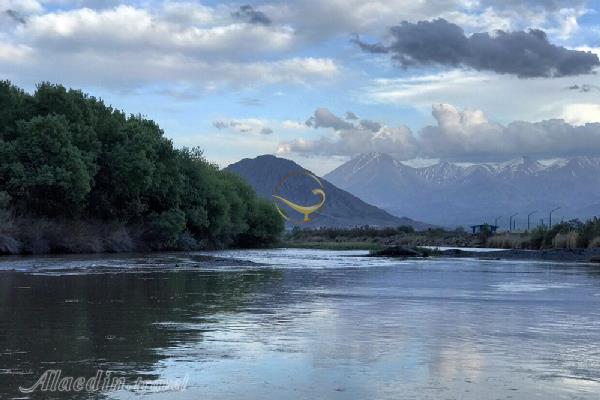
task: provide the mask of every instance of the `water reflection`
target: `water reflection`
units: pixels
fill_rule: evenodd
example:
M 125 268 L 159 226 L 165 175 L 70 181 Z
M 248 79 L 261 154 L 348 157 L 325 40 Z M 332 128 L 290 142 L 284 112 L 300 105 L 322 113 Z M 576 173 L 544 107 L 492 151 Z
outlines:
M 596 398 L 600 387 L 600 276 L 592 266 L 465 260 L 433 260 L 399 261 L 362 257 L 360 252 L 275 250 L 220 253 L 226 257 L 240 257 L 270 265 L 229 266 L 227 262 L 209 269 L 193 267 L 193 257 L 172 255 L 155 258 L 142 269 L 136 260 L 101 262 L 87 260 L 39 261 L 31 274 L 25 265 L 0 273 L 0 398 L 24 397 L 15 390 L 19 385 L 28 386 L 47 368 L 62 368 L 64 375 L 93 376 L 97 369 L 112 370 L 132 381 L 141 375 L 150 380 L 189 377 L 188 390 L 144 395 L 126 390 L 104 393 L 107 398 L 184 399 L 334 398 L 345 399 L 382 398 L 556 398 Z M 37 394 L 32 398 L 77 398 L 72 394 Z
M 73 275 L 41 275 L 12 272 L 2 273 L 0 281 L 0 370 L 0 398 L 16 395 L 15 390 L 19 386 L 30 387 L 46 369 L 62 369 L 64 376 L 76 376 L 93 377 L 98 369 L 114 371 L 119 375 L 136 379 L 141 373 L 150 379 L 159 377 L 154 370 L 157 362 L 170 356 L 167 350 L 187 342 L 202 342 L 205 331 L 197 328 L 198 324 L 209 324 L 214 313 L 236 313 L 259 291 L 269 290 L 268 286 L 277 285 L 282 276 L 277 270 L 267 269 L 257 271 L 211 273 L 193 272 L 85 274 Z M 168 324 L 176 324 L 177 329 L 171 329 Z M 39 398 L 48 398 L 47 394 Z

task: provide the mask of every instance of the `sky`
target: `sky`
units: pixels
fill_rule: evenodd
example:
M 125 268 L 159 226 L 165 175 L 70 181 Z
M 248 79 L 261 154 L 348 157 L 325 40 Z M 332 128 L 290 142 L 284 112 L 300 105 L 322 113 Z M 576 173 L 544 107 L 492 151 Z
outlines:
M 293 160 L 321 175 L 351 158 L 363 152 L 386 152 L 409 164 L 441 159 L 458 162 L 504 161 L 525 155 L 543 159 L 600 155 L 600 0 L 375 0 L 323 0 L 238 2 L 153 0 L 128 1 L 96 0 L 0 0 L 0 76 L 31 92 L 43 80 L 88 92 L 114 107 L 156 120 L 176 146 L 200 146 L 208 159 L 224 166 L 244 158 L 270 153 Z

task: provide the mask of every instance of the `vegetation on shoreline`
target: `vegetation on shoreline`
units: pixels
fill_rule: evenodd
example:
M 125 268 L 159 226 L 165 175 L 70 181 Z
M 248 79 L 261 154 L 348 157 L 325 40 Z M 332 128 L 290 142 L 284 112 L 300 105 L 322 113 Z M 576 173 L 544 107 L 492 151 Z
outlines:
M 337 242 L 333 241 L 323 242 L 288 242 L 290 241 L 281 243 L 281 246 L 287 248 L 302 248 L 307 249 L 330 250 L 372 250 L 370 251 L 378 250 L 383 248 L 383 246 L 377 243 L 367 242 Z
M 320 244 L 325 248 L 332 248 L 333 244 L 341 245 L 351 243 L 356 248 L 375 250 L 389 245 L 410 247 L 431 246 L 445 246 L 476 247 L 481 245 L 480 239 L 469 234 L 464 229 L 446 230 L 441 228 L 431 229 L 424 231 L 415 231 L 411 226 L 401 226 L 394 228 L 377 228 L 365 226 L 347 229 L 339 228 L 304 229 L 296 228 L 284 235 L 284 245 L 288 247 L 305 247 L 309 244 L 313 245 Z
M 585 222 L 574 220 L 557 224 L 550 229 L 546 227 L 538 227 L 530 232 L 520 233 L 506 233 L 490 236 L 487 240 L 487 244 L 491 247 L 509 249 L 529 249 L 533 250 L 554 249 L 573 249 L 596 248 L 600 248 L 600 220 L 594 218 Z
M 357 248 L 376 250 L 388 246 L 401 246 L 414 249 L 424 246 L 455 247 L 488 247 L 492 248 L 542 250 L 549 249 L 573 249 L 600 248 L 600 220 L 595 218 L 586 222 L 575 220 L 554 225 L 551 229 L 544 227 L 539 227 L 529 232 L 519 233 L 504 233 L 494 234 L 484 228 L 480 234 L 472 235 L 461 228 L 450 230 L 439 228 L 422 231 L 415 231 L 410 227 L 386 228 L 360 227 L 348 229 L 327 228 L 317 229 L 295 229 L 284 236 L 286 247 L 326 248 L 330 249 L 336 247 L 343 248 L 345 244 Z
M 3 80 L 0 85 L 0 254 L 74 252 L 135 251 L 211 248 L 229 246 L 260 246 L 274 244 L 283 230 L 283 221 L 271 204 L 257 198 L 253 191 L 241 178 L 223 171 L 206 160 L 198 148 L 176 149 L 157 124 L 139 115 L 129 116 L 80 91 L 66 89 L 61 85 L 41 84 L 32 95 Z

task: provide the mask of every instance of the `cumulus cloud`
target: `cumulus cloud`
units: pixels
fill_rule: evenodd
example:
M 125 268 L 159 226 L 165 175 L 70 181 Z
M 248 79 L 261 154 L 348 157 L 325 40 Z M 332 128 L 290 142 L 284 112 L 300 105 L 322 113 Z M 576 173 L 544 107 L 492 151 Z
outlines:
M 561 118 L 570 123 L 576 125 L 584 125 L 588 123 L 600 122 L 600 104 L 594 103 L 579 103 L 575 104 L 570 104 L 565 107 L 562 113 Z
M 481 110 L 466 110 L 462 112 L 447 104 L 433 106 L 433 115 L 437 122 L 436 126 L 425 127 L 420 133 L 421 152 L 424 157 L 454 159 L 464 161 L 495 160 L 504 160 L 523 155 L 528 155 L 540 158 L 551 158 L 583 155 L 600 156 L 600 124 L 594 123 L 576 126 L 561 119 L 546 120 L 534 123 L 522 121 L 516 121 L 506 125 L 490 122 Z
M 335 130 L 351 129 L 354 126 L 350 123 L 345 121 L 339 117 L 335 115 L 330 111 L 326 108 L 317 108 L 315 111 L 313 116 L 308 119 L 305 124 L 310 127 L 319 128 L 331 128 Z
M 334 132 L 334 136 L 322 136 L 315 140 L 298 139 L 280 143 L 277 149 L 277 154 L 299 154 L 307 156 L 315 155 L 332 156 L 351 156 L 358 153 L 374 151 L 391 153 L 402 159 L 410 159 L 416 157 L 417 143 L 409 128 L 404 126 L 398 127 L 390 127 L 381 125 L 373 121 L 363 120 L 355 124 L 345 121 L 325 108 L 318 108 L 312 117 L 307 121 L 307 125 L 316 129 L 321 128 L 330 129 Z
M 201 26 L 186 23 L 182 24 L 175 23 L 168 11 L 152 13 L 151 10 L 122 5 L 114 8 L 99 11 L 85 8 L 32 16 L 27 24 L 18 31 L 19 35 L 38 45 L 58 51 L 105 48 L 115 51 L 140 51 L 157 50 L 171 52 L 184 52 L 192 57 L 232 58 L 249 53 L 287 50 L 293 42 L 293 32 L 287 27 L 269 28 L 260 26 L 232 23 Z M 245 46 L 249 41 L 254 46 Z M 215 20 L 219 16 L 211 15 Z
M 300 122 L 291 120 L 285 120 L 281 123 L 281 127 L 284 129 L 291 130 L 302 130 L 306 128 L 306 125 Z
M 378 122 L 370 120 L 364 119 L 360 120 L 359 124 L 362 129 L 369 130 L 373 132 L 377 132 L 383 127 Z
M 280 143 L 277 151 L 281 154 L 292 154 L 334 156 L 349 156 L 372 151 L 386 152 L 402 160 L 409 160 L 416 157 L 444 159 L 467 162 L 488 161 L 502 161 L 525 155 L 546 159 L 581 155 L 600 156 L 600 123 L 594 122 L 598 120 L 599 110 L 597 105 L 578 105 L 570 111 L 573 116 L 589 116 L 586 120 L 575 120 L 554 119 L 535 122 L 516 121 L 505 125 L 490 121 L 481 110 L 471 109 L 459 110 L 450 104 L 437 104 L 432 107 L 432 114 L 437 124 L 424 127 L 415 136 L 408 127 L 391 128 L 377 123 L 380 129 L 374 130 L 375 126 L 365 126 L 362 121 L 349 128 L 337 129 L 331 126 L 332 134 L 313 140 L 301 139 Z
M 26 51 L 31 60 L 25 68 L 7 57 L 0 57 L 0 73 L 6 76 L 16 76 L 30 81 L 51 80 L 73 85 L 98 84 L 122 89 L 133 86 L 169 84 L 175 83 L 209 91 L 223 86 L 240 87 L 279 83 L 310 84 L 336 76 L 338 68 L 333 59 L 289 56 L 297 41 L 294 30 L 290 26 L 259 23 L 246 23 L 231 15 L 226 6 L 210 7 L 195 3 L 169 1 L 145 6 L 120 5 L 112 8 L 86 8 L 60 9 L 50 12 L 35 7 L 35 3 L 12 8 L 2 8 L 20 4 L 16 1 L 0 0 L 0 15 L 14 23 L 2 23 L 0 27 L 0 43 L 5 47 Z M 15 15 L 22 16 L 26 23 L 15 21 Z M 7 15 L 6 10 L 13 10 L 15 14 Z
M 250 5 L 241 5 L 239 9 L 232 13 L 232 16 L 238 19 L 240 19 L 252 24 L 270 25 L 271 21 L 269 17 L 264 13 L 260 11 L 256 10 Z
M 365 52 L 389 54 L 402 67 L 437 65 L 456 67 L 460 66 L 479 70 L 491 71 L 501 74 L 512 74 L 521 78 L 570 76 L 591 73 L 600 63 L 598 56 L 592 52 L 570 49 L 550 43 L 545 32 L 538 29 L 508 32 L 500 30 L 493 33 L 477 33 L 467 36 L 461 27 L 444 19 L 440 18 L 432 21 L 404 22 L 390 29 L 391 40 L 389 44 L 375 43 L 366 43 L 357 37 L 353 39 Z

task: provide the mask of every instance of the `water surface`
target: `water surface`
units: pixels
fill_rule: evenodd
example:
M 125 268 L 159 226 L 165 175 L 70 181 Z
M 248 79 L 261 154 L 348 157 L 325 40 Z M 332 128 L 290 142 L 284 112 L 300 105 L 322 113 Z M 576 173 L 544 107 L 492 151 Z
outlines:
M 260 263 L 243 266 L 225 261 L 207 267 L 200 254 L 169 254 L 79 257 L 13 258 L 0 260 L 0 398 L 231 399 L 528 399 L 536 398 L 599 399 L 600 387 L 600 271 L 596 266 L 529 262 L 438 259 L 406 260 L 368 258 L 360 251 L 289 250 L 218 252 L 224 259 L 239 258 Z M 132 383 L 141 376 L 147 382 L 186 379 L 187 389 L 148 393 L 129 386 L 122 390 L 99 393 L 19 393 L 18 386 L 31 386 L 46 369 L 61 369 L 64 376 L 93 377 L 98 369 L 108 370 Z

